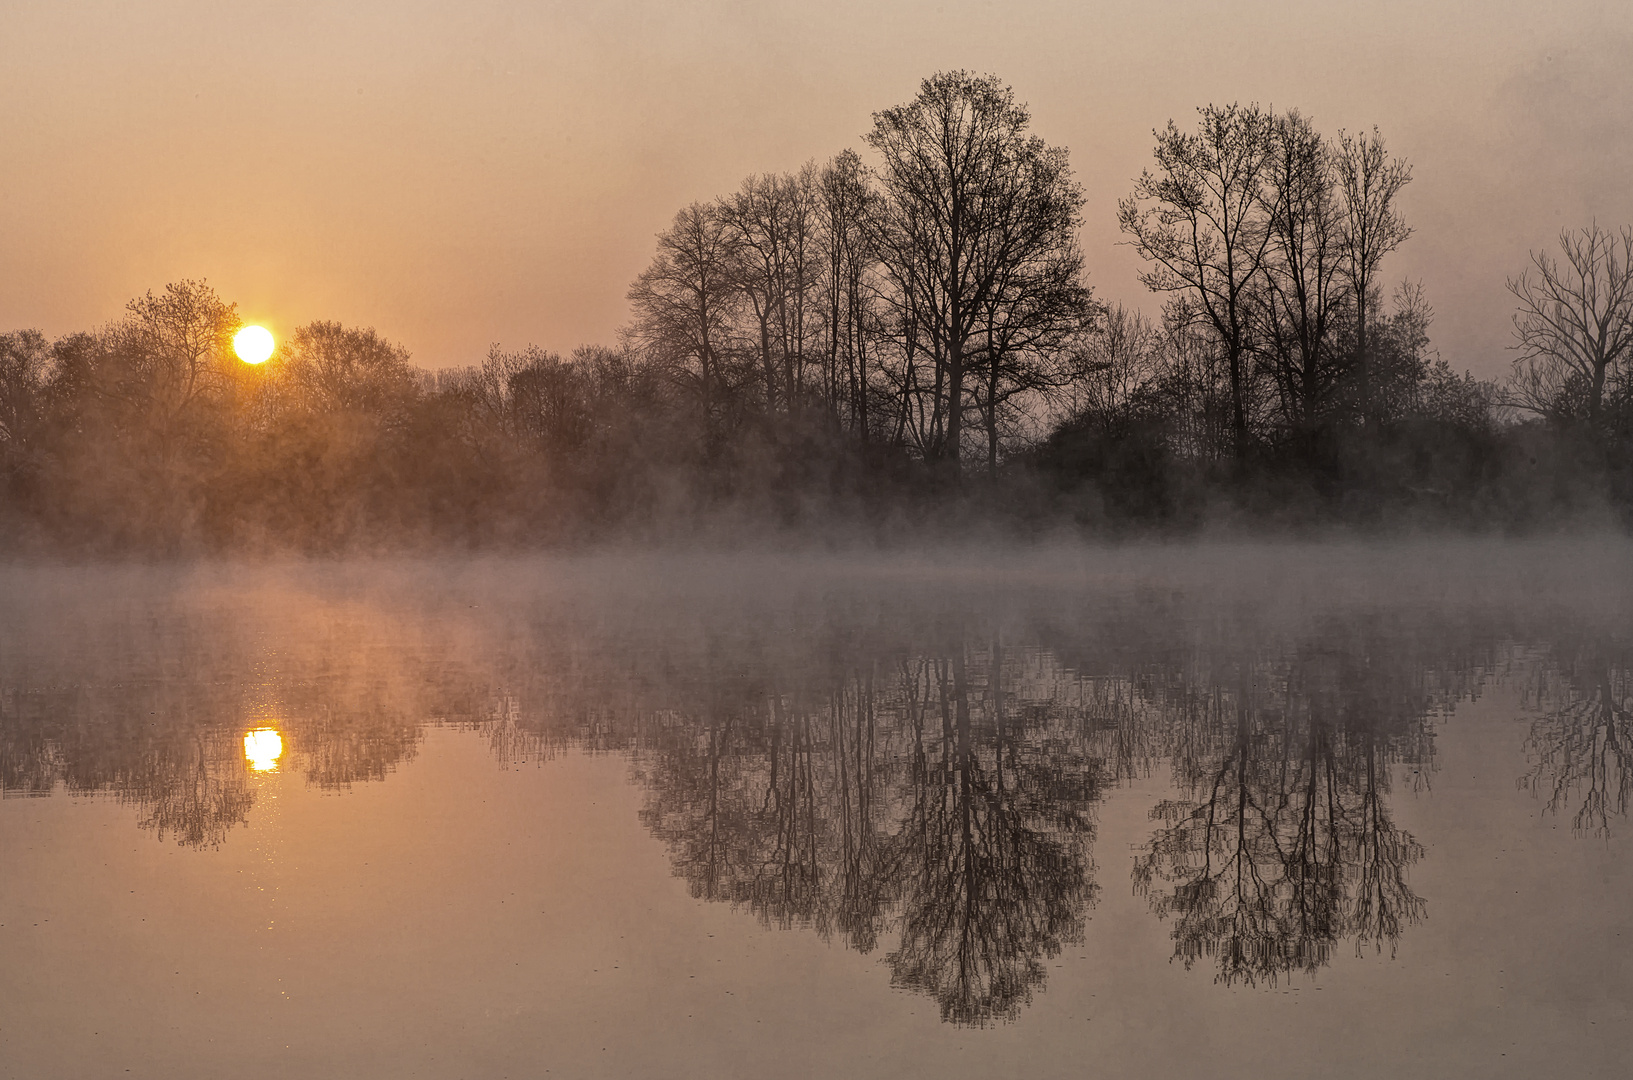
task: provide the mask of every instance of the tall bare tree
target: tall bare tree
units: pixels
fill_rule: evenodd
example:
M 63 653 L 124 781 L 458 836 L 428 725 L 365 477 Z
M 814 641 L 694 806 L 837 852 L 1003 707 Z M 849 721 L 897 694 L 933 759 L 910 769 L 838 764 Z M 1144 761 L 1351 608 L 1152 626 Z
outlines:
M 819 262 L 816 250 L 816 173 L 813 165 L 794 175 L 758 175 L 747 178 L 737 193 L 720 201 L 718 213 L 733 243 L 735 279 L 749 303 L 754 320 L 767 410 L 775 409 L 779 403 L 789 412 L 797 411 L 808 337 L 813 327 L 806 314 L 813 301 Z
M 639 276 L 627 294 L 634 308 L 633 338 L 658 360 L 672 367 L 697 393 L 706 430 L 714 431 L 725 388 L 723 373 L 740 292 L 734 273 L 737 241 L 714 205 L 695 203 L 680 211 L 669 229 L 658 235 L 658 251 L 651 266 Z
M 1131 196 L 1119 202 L 1119 223 L 1134 248 L 1152 267 L 1140 277 L 1151 290 L 1176 294 L 1212 329 L 1223 349 L 1229 370 L 1235 454 L 1245 456 L 1248 444 L 1246 388 L 1251 340 L 1250 294 L 1263 274 L 1271 248 L 1269 181 L 1275 143 L 1275 124 L 1272 115 L 1255 105 L 1199 108 L 1200 124 L 1195 134 L 1181 132 L 1173 121 L 1156 135 L 1156 172 L 1144 170 Z
M 824 265 L 823 280 L 826 323 L 825 383 L 827 400 L 837 422 L 841 408 L 851 427 L 865 443 L 870 435 L 868 362 L 875 319 L 872 276 L 874 260 L 868 241 L 868 218 L 877 211 L 877 196 L 870 185 L 860 157 L 853 150 L 840 153 L 822 169 L 817 179 L 820 234 Z
M 1275 117 L 1273 153 L 1268 170 L 1271 252 L 1260 305 L 1262 349 L 1270 356 L 1286 421 L 1296 430 L 1308 431 L 1325 410 L 1343 372 L 1336 336 L 1348 295 L 1342 278 L 1344 221 L 1338 199 L 1338 184 L 1333 151 L 1308 118 L 1294 111 Z
M 1404 161 L 1390 156 L 1377 129 L 1355 136 L 1339 132 L 1336 167 L 1343 194 L 1344 219 L 1342 241 L 1347 276 L 1352 288 L 1355 307 L 1356 352 L 1363 423 L 1373 424 L 1377 419 L 1372 390 L 1373 375 L 1368 336 L 1371 301 L 1381 260 L 1412 235 L 1394 204 L 1399 194 L 1411 178 L 1411 166 Z
M 1031 115 L 998 78 L 956 71 L 926 78 L 912 102 L 876 114 L 867 142 L 879 156 L 877 175 L 886 200 L 873 239 L 891 279 L 899 323 L 905 330 L 908 366 L 923 345 L 935 365 L 934 401 L 926 454 L 943 461 L 955 481 L 959 476 L 969 380 L 998 342 L 1019 336 L 1034 340 L 1060 326 L 1080 324 L 1089 295 L 1077 281 L 1082 269 L 1077 242 L 1082 194 L 1071 178 L 1066 151 L 1027 133 Z M 904 393 L 919 392 L 915 378 L 902 382 Z
M 1077 270 L 1062 262 L 1054 276 L 1058 289 L 1037 288 L 1034 302 L 1007 318 L 994 318 L 998 304 L 989 305 L 980 352 L 976 354 L 978 382 L 975 395 L 985 436 L 988 478 L 997 477 L 1001 434 L 1031 425 L 1041 414 L 1043 404 L 1063 391 L 1077 374 L 1071 360 L 1071 344 L 1092 323 L 1096 310 L 1089 300 L 1088 290 L 1079 283 Z M 1072 310 L 1078 313 L 1076 318 L 1061 317 Z
M 408 349 L 384 339 L 372 328 L 346 327 L 337 322 L 320 320 L 296 329 L 289 344 L 289 375 L 308 409 L 318 413 L 351 412 L 385 418 L 400 411 L 415 390 Z
M 1506 285 L 1520 303 L 1514 321 L 1518 357 L 1512 382 L 1518 406 L 1558 420 L 1583 416 L 1596 428 L 1601 422 L 1607 378 L 1626 365 L 1633 352 L 1633 226 L 1614 233 L 1594 223 L 1575 232 L 1563 231 L 1559 238 L 1563 263 L 1542 252 L 1531 252 L 1531 266 Z

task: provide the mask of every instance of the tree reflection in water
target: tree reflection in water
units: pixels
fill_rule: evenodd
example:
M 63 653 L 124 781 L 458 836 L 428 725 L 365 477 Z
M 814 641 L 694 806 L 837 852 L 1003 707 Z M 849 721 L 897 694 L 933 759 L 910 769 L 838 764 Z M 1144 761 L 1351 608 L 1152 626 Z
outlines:
M 1174 919 L 1175 954 L 1189 967 L 1205 955 L 1217 961 L 1220 981 L 1255 983 L 1298 970 L 1312 972 L 1329 961 L 1334 944 L 1346 938 L 1392 948 L 1402 929 L 1421 918 L 1423 903 L 1406 884 L 1406 869 L 1423 855 L 1420 844 L 1392 824 L 1385 801 L 1390 753 L 1373 732 L 1344 731 L 1308 715 L 1265 718 L 1246 689 L 1232 695 L 1216 694 L 1206 707 L 1223 715 L 1220 744 L 1209 759 L 1180 766 L 1196 774 L 1190 798 L 1162 802 L 1152 816 L 1163 823 L 1136 864 L 1134 879 L 1160 917 Z
M 1391 820 L 1387 799 L 1392 767 L 1406 763 L 1421 778 L 1432 765 L 1432 717 L 1462 692 L 1436 685 L 1422 659 L 1403 649 L 1411 635 L 1364 631 L 1347 641 L 1335 631 L 1284 657 L 1227 656 L 1231 676 L 1172 689 L 1174 776 L 1185 796 L 1159 804 L 1151 816 L 1162 823 L 1134 868 L 1135 886 L 1149 897 L 1154 913 L 1173 922 L 1174 955 L 1189 968 L 1205 957 L 1216 963 L 1218 982 L 1272 983 L 1295 971 L 1312 972 L 1327 963 L 1340 941 L 1392 951 L 1403 930 L 1423 918 L 1425 903 L 1408 885 L 1407 870 L 1424 855 L 1422 846 Z
M 244 733 L 273 725 L 283 741 L 278 768 L 322 789 L 380 780 L 415 755 L 428 721 L 478 731 L 502 763 L 548 758 L 562 749 L 627 754 L 643 791 L 642 819 L 694 896 L 739 906 L 770 926 L 805 928 L 881 959 L 894 985 L 934 998 L 945 1021 L 978 1025 L 1012 1018 L 1045 985 L 1048 959 L 1081 938 L 1096 894 L 1095 808 L 1119 786 L 1169 772 L 1175 793 L 1153 810 L 1154 830 L 1133 859 L 1133 883 L 1172 936 L 1173 956 L 1227 984 L 1267 984 L 1326 965 L 1340 946 L 1390 951 L 1426 909 L 1408 879 L 1424 848 L 1391 819 L 1390 780 L 1431 774 L 1435 718 L 1478 689 L 1485 673 L 1519 636 L 1490 618 L 1346 612 L 1290 624 L 1211 610 L 1207 620 L 1175 600 L 1125 597 L 1093 609 L 1008 621 L 973 605 L 777 612 L 599 624 L 528 614 L 487 626 L 315 605 L 300 608 L 277 637 L 240 634 L 186 610 L 136 630 L 114 618 L 74 666 L 68 649 L 0 649 L 0 788 L 6 796 L 105 793 L 133 806 L 143 829 L 190 847 L 218 846 L 250 816 L 259 786 L 244 758 Z M 1627 812 L 1633 779 L 1625 650 L 1602 641 L 1567 647 L 1559 634 L 1532 633 L 1555 650 L 1530 666 L 1540 716 L 1531 729 L 1529 783 L 1584 833 L 1602 833 Z
M 899 940 L 886 957 L 895 984 L 934 996 L 945 1019 L 974 1024 L 1014 1015 L 1044 978 L 1043 960 L 1081 936 L 1083 909 L 1093 896 L 1088 850 L 1091 806 L 1100 796 L 1100 761 L 1050 736 L 1047 713 L 1006 708 L 1005 659 L 996 643 L 975 652 L 958 640 L 940 656 L 842 659 L 786 688 L 773 677 L 714 681 L 699 711 L 668 714 L 659 740 L 639 753 L 637 774 L 648 790 L 642 820 L 666 845 L 693 895 L 743 905 L 771 925 L 808 927 L 870 953 L 889 927 Z
M 1547 813 L 1570 813 L 1575 834 L 1609 837 L 1613 819 L 1624 818 L 1633 804 L 1633 684 L 1625 648 L 1607 639 L 1556 650 L 1555 662 L 1538 668 L 1529 693 L 1541 714 L 1533 721 L 1526 748 L 1531 767 L 1520 783 L 1544 798 Z
M 970 677 L 964 653 L 917 664 L 908 683 L 906 717 L 910 734 L 906 810 L 890 840 L 900 880 L 900 942 L 888 958 L 896 985 L 926 992 L 938 1000 L 943 1019 L 969 1024 L 1014 1015 L 1046 977 L 1042 960 L 1058 953 L 1063 943 L 1081 941 L 1084 908 L 1095 895 L 1087 846 L 1093 833 L 1089 810 L 1100 795 L 1101 761 L 1049 736 L 1047 726 L 1005 709 L 1002 659 L 994 641 L 985 670 L 987 684 L 979 716 L 972 716 Z
M 11 693 L 0 728 L 0 785 L 8 796 L 44 796 L 59 788 L 74 796 L 111 792 L 118 801 L 135 807 L 140 827 L 188 847 L 219 846 L 232 828 L 244 822 L 254 802 L 244 764 L 242 733 L 212 724 L 209 696 L 195 686 L 155 685 L 50 689 Z
M 246 733 L 273 728 L 282 744 L 278 767 L 302 772 L 307 783 L 326 790 L 344 790 L 354 783 L 381 779 L 414 755 L 422 738 L 424 697 L 417 688 L 415 656 L 363 648 L 337 625 L 285 644 L 271 666 L 254 650 L 239 650 L 230 632 L 208 621 L 169 613 L 171 620 L 154 619 L 144 635 L 115 626 L 116 646 L 94 641 L 93 662 L 64 648 L 61 668 L 44 673 L 5 672 L 6 691 L 0 699 L 0 790 L 8 797 L 46 796 L 57 790 L 80 796 L 105 794 L 135 808 L 140 828 L 187 848 L 217 847 L 247 819 L 256 802 L 255 763 L 246 759 Z

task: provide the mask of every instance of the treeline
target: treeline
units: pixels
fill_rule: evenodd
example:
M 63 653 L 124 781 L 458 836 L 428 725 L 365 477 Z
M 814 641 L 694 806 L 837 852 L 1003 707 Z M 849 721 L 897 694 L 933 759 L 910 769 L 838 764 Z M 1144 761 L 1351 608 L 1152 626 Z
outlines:
M 1305 116 L 1234 105 L 1201 109 L 1195 131 L 1158 131 L 1154 162 L 1119 206 L 1119 227 L 1148 266 L 1141 281 L 1165 299 L 1160 323 L 1118 308 L 1108 312 L 1082 346 L 1089 358 L 1073 409 L 1030 460 L 1058 489 L 1084 493 L 1103 517 L 1196 522 L 1218 513 L 1273 520 L 1527 528 L 1556 526 L 1586 514 L 1625 516 L 1633 490 L 1624 462 L 1633 430 L 1633 382 L 1626 360 L 1633 326 L 1633 229 L 1615 235 L 1595 226 L 1560 237 L 1566 263 L 1534 253 L 1532 269 L 1507 283 L 1520 304 L 1515 319 L 1518 356 L 1507 382 L 1486 382 L 1454 371 L 1429 344 L 1433 314 L 1421 283 L 1401 282 L 1384 303 L 1382 264 L 1411 234 L 1396 205 L 1411 168 L 1388 153 L 1380 133 L 1326 137 Z
M 1401 284 L 1385 302 L 1383 262 L 1411 233 L 1395 205 L 1411 174 L 1374 133 L 1326 137 L 1304 116 L 1243 106 L 1201 109 L 1196 129 L 1158 131 L 1153 165 L 1119 207 L 1120 224 L 1164 302 L 1159 319 L 1095 300 L 1078 245 L 1083 199 L 1064 152 L 1030 133 L 1028 112 L 997 79 L 956 72 L 927 78 L 912 102 L 875 114 L 866 159 L 851 150 L 792 174 L 750 176 L 735 193 L 681 210 L 630 290 L 631 318 L 615 345 L 556 352 L 494 347 L 479 365 L 430 373 L 376 331 L 317 321 L 295 332 L 259 367 L 233 358 L 237 312 L 202 282 L 182 281 L 133 301 L 114 325 L 51 342 L 32 330 L 0 336 L 0 522 L 9 543 L 165 550 L 256 547 L 326 550 L 384 543 L 529 544 L 624 534 L 652 538 L 748 528 L 897 531 L 1059 525 L 1102 530 L 1194 528 L 1211 521 L 1543 528 L 1584 514 L 1623 515 L 1633 500 L 1627 452 L 1633 432 L 1633 233 L 1590 228 L 1562 237 L 1563 262 L 1542 254 L 1510 287 L 1517 299 L 1515 375 L 1504 385 L 1456 374 L 1430 347 L 1431 312 L 1421 285 Z

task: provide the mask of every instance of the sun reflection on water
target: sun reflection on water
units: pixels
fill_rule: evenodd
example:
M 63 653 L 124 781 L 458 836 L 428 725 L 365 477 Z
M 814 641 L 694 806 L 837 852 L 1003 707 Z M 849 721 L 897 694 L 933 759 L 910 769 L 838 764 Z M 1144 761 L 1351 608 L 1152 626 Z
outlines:
M 253 771 L 264 772 L 275 771 L 284 747 L 280 734 L 276 729 L 263 727 L 248 732 L 244 737 L 245 758 Z

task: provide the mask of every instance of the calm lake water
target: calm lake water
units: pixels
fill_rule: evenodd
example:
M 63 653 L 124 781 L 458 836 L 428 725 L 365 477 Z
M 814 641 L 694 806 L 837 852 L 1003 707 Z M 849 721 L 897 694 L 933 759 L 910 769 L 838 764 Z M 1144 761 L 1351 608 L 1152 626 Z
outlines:
M 1194 546 L 860 557 L 719 555 L 0 568 L 0 1077 L 1306 1077 L 1624 1077 L 1633 1047 L 1633 547 L 1624 542 L 1419 542 L 1384 545 Z

